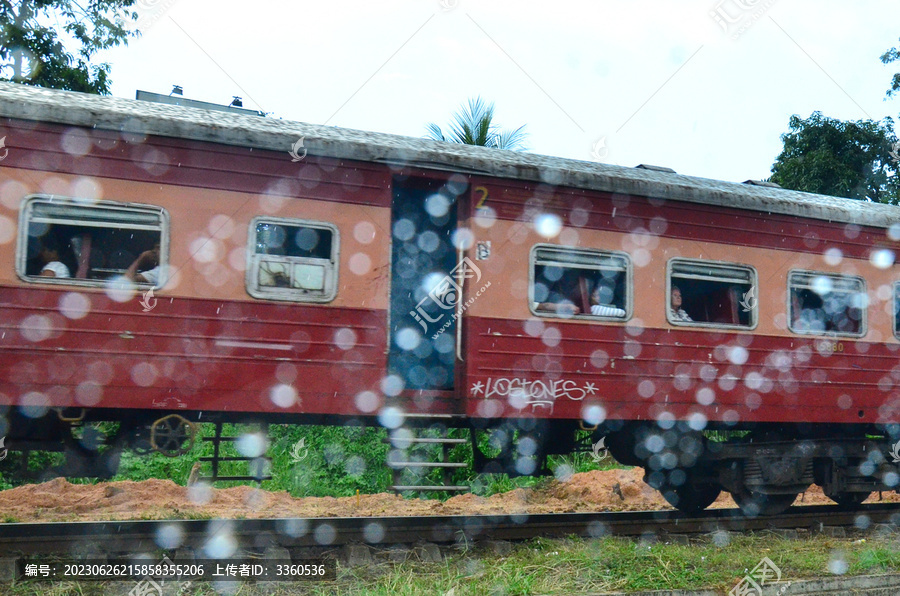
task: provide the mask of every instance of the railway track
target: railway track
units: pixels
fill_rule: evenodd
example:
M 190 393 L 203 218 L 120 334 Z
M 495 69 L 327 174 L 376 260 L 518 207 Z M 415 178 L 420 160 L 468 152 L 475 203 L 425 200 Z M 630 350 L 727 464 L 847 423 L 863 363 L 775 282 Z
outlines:
M 199 555 L 209 552 L 210 545 L 232 544 L 234 550 L 261 551 L 271 546 L 293 549 L 330 549 L 355 544 L 382 546 L 427 542 L 442 545 L 483 541 L 518 541 L 538 537 L 666 536 L 748 531 L 806 529 L 815 532 L 830 526 L 870 531 L 880 525 L 889 530 L 900 528 L 900 508 L 895 504 L 872 504 L 849 511 L 833 506 L 794 507 L 781 515 L 751 518 L 743 516 L 738 509 L 710 510 L 699 516 L 673 511 L 476 516 L 371 517 L 210 520 L 174 520 L 40 523 L 12 523 L 0 525 L 0 554 L 27 556 L 46 554 L 93 556 L 118 553 L 144 553 L 190 547 Z

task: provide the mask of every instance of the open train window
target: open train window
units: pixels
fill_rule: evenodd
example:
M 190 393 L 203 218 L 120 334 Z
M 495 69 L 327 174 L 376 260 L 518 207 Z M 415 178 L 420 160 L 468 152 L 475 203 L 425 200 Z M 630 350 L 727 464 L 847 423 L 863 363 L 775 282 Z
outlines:
M 549 316 L 573 316 L 606 320 L 627 320 L 631 313 L 631 261 L 627 254 L 619 252 L 570 248 L 553 245 L 536 245 L 531 252 L 531 280 L 529 298 L 534 314 Z
M 250 226 L 248 269 L 246 281 L 248 293 L 255 298 L 278 300 L 316 302 L 332 301 L 336 294 L 338 275 L 339 234 L 336 226 L 328 223 L 299 220 L 260 217 L 253 220 Z
M 801 334 L 818 334 L 860 336 L 865 333 L 865 322 L 867 297 L 864 279 L 856 276 L 834 274 L 812 271 L 792 271 L 789 276 L 790 320 L 789 330 Z
M 702 260 L 673 259 L 668 262 L 667 319 L 674 325 L 752 328 L 756 326 L 758 305 L 757 294 L 757 274 L 754 268 L 744 265 Z
M 64 198 L 38 196 L 27 199 L 20 213 L 19 240 L 17 255 L 17 273 L 27 281 L 81 285 L 102 285 L 109 279 L 128 274 L 135 283 L 164 286 L 168 246 L 168 216 L 165 210 L 158 207 L 103 201 L 98 202 Z

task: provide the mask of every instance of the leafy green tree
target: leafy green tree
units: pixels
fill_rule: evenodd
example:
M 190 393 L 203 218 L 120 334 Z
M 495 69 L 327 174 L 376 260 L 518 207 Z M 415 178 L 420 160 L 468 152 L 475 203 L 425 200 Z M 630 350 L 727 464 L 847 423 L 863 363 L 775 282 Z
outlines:
M 790 118 L 790 131 L 781 136 L 785 147 L 773 165 L 771 180 L 785 188 L 821 194 L 894 204 L 900 203 L 900 185 L 898 181 L 898 164 L 891 154 L 896 139 L 891 118 L 887 118 L 880 123 L 871 120 L 843 121 L 823 116 L 820 112 L 814 112 L 806 121 L 795 115 Z
M 885 64 L 889 64 L 896 61 L 900 61 L 900 45 L 897 46 L 888 50 L 879 58 Z M 891 97 L 896 94 L 900 93 L 900 72 L 893 74 L 891 87 L 887 92 L 887 96 Z
M 125 28 L 127 21 L 138 18 L 130 9 L 136 0 L 8 0 L 0 0 L 0 80 L 11 81 L 38 86 L 109 95 L 111 82 L 109 78 L 110 67 L 109 63 L 91 64 L 91 59 L 97 51 L 124 44 L 139 32 Z
M 426 126 L 427 132 L 427 137 L 433 140 L 511 150 L 524 150 L 526 134 L 524 130 L 524 125 L 514 130 L 501 130 L 499 126 L 493 122 L 494 112 L 494 104 L 485 102 L 481 97 L 469 98 L 467 105 L 463 105 L 459 111 L 454 114 L 453 119 L 449 126 L 449 134 L 445 136 L 438 124 L 430 123 Z

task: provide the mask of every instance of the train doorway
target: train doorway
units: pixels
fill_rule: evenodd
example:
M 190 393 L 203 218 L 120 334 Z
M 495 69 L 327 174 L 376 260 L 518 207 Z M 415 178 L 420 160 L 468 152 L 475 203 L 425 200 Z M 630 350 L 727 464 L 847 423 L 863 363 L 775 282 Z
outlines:
M 455 385 L 457 336 L 456 305 L 462 295 L 452 273 L 457 263 L 457 253 L 453 243 L 453 234 L 457 229 L 459 196 L 468 188 L 465 183 L 397 177 L 393 180 L 390 312 L 388 366 L 390 373 L 402 379 L 404 389 L 414 391 L 452 391 Z

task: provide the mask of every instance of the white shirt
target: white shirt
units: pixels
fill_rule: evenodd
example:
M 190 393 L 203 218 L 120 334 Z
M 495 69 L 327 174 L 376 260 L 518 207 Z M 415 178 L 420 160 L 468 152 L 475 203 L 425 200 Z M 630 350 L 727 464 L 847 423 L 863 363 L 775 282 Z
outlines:
M 591 314 L 597 316 L 622 317 L 626 316 L 625 310 L 616 307 L 605 305 L 591 305 Z
M 160 276 L 160 265 L 149 270 L 142 272 L 138 274 L 142 277 L 149 283 L 154 285 L 158 285 Z
M 693 319 L 683 309 L 679 309 L 675 310 L 670 308 L 671 319 L 675 321 L 686 322 L 693 322 Z
M 71 273 L 68 267 L 64 263 L 57 261 L 51 261 L 42 267 L 41 274 L 45 271 L 49 271 L 53 272 L 55 277 L 60 278 L 71 278 Z

